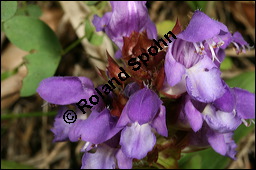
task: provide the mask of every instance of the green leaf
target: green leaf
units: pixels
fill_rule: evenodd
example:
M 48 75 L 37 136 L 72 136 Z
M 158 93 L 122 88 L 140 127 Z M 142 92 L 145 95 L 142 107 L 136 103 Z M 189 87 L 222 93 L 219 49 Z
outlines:
M 3 22 L 11 18 L 15 13 L 17 9 L 17 1 L 1 1 L 1 22 Z
M 92 6 L 95 5 L 101 1 L 88 1 L 86 2 L 88 6 Z
M 102 36 L 98 35 L 95 31 L 95 29 L 91 24 L 89 20 L 85 20 L 85 33 L 86 37 L 91 44 L 98 46 L 102 44 L 104 36 Z
M 33 53 L 25 57 L 28 70 L 28 74 L 23 81 L 23 85 L 21 91 L 21 96 L 28 96 L 32 95 L 36 92 L 36 88 L 38 87 L 39 82 L 45 78 L 52 76 L 55 72 L 57 68 L 61 57 L 60 58 L 62 48 L 56 36 L 52 30 L 42 21 L 36 18 L 24 16 L 15 16 L 10 20 L 6 21 L 4 25 L 4 30 L 7 36 L 11 42 L 23 50 Z
M 187 159 L 185 164 L 183 165 L 182 169 L 201 169 L 202 162 L 202 158 L 201 155 L 197 154 L 194 155 L 194 156 L 189 159 Z
M 21 16 L 27 15 L 27 12 L 26 7 L 22 7 L 18 8 L 15 14 L 15 16 L 16 16 L 23 15 Z
M 197 164 L 200 159 L 201 163 L 201 169 L 223 169 L 227 166 L 231 159 L 227 157 L 222 156 L 217 153 L 212 149 L 205 149 L 205 150 L 192 153 L 185 154 L 179 161 L 179 168 L 181 169 L 192 168 L 190 167 L 188 167 L 187 164 Z M 196 160 L 196 162 L 191 162 L 191 159 L 192 161 L 194 157 L 198 157 L 197 158 L 193 160 Z M 198 165 L 192 165 L 190 166 L 195 167 L 200 166 Z
M 29 17 L 25 16 L 14 16 L 12 19 L 5 22 L 4 26 L 4 30 L 7 36 L 11 42 L 20 48 L 26 51 L 30 51 L 33 50 L 37 51 L 41 50 L 45 50 L 52 53 L 56 54 L 60 54 L 61 50 L 61 46 L 54 32 L 42 21 L 36 18 Z
M 104 36 L 100 36 L 94 33 L 92 36 L 91 40 L 90 38 L 90 43 L 96 46 L 98 46 L 102 44 Z
M 255 93 L 255 71 L 251 72 L 246 72 L 239 75 L 231 79 L 227 80 L 224 81 L 231 87 L 238 87 L 249 91 L 253 93 Z
M 41 16 L 42 15 L 42 11 L 40 7 L 38 5 L 34 5 L 30 4 L 31 5 L 28 5 L 26 10 L 27 10 L 29 16 L 37 18 Z
M 158 35 L 160 35 L 162 37 L 168 32 L 175 26 L 175 22 L 168 20 L 164 20 L 166 21 L 163 21 L 159 23 L 156 24 L 157 29 L 158 31 Z
M 225 57 L 225 58 L 222 62 L 220 66 L 220 69 L 223 70 L 228 70 L 232 68 L 233 64 L 233 63 L 230 57 Z
M 35 169 L 35 167 L 30 166 L 19 163 L 13 161 L 1 160 L 1 169 Z
M 28 73 L 28 75 L 24 78 L 23 83 L 23 85 L 21 91 L 21 96 L 29 96 L 34 94 L 40 82 L 44 79 L 52 76 L 55 72 L 59 63 L 61 57 L 60 56 L 50 52 L 46 51 L 41 51 L 36 53 L 25 56 L 25 59 L 27 63 Z

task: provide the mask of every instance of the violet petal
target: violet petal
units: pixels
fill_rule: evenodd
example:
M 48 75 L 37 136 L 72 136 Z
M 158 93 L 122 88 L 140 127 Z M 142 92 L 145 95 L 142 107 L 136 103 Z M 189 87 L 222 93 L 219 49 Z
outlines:
M 255 94 L 239 88 L 233 88 L 235 94 L 236 100 L 236 109 L 238 116 L 242 118 L 243 119 L 254 119 L 255 117 Z
M 168 132 L 166 124 L 166 110 L 165 106 L 161 105 L 160 107 L 160 111 L 159 112 L 150 124 L 153 128 L 155 128 L 158 133 L 159 134 L 165 137 L 169 136 L 168 135 Z
M 92 112 L 89 117 L 85 120 L 77 120 L 74 125 L 71 129 L 69 135 L 70 140 L 72 141 L 76 141 L 81 138 L 82 140 L 94 143 L 94 144 L 98 144 L 103 142 L 111 138 L 112 137 L 121 130 L 121 128 L 117 128 L 115 127 L 117 120 L 111 116 L 108 109 L 104 109 L 102 112 L 92 111 Z
M 138 123 L 131 123 L 133 124 L 129 127 L 128 125 L 121 133 L 120 145 L 122 146 L 121 148 L 123 152 L 127 157 L 132 158 L 140 159 L 144 158 L 147 154 L 148 152 L 152 150 L 156 142 L 156 138 L 154 134 L 153 134 L 151 130 L 151 126 L 148 124 L 139 125 Z
M 82 158 L 82 164 L 81 169 L 115 169 L 116 167 L 116 161 L 115 157 L 116 149 L 110 147 L 106 145 L 99 145 L 95 153 L 89 153 L 85 152 Z
M 188 120 L 190 125 L 194 132 L 196 132 L 200 129 L 201 129 L 203 123 L 203 119 L 201 113 L 196 109 L 191 101 L 188 96 L 186 98 L 184 110 L 186 114 L 186 116 Z
M 220 75 L 221 74 L 220 70 L 215 67 L 212 66 L 212 61 L 207 57 L 205 57 L 195 65 L 189 69 L 188 69 L 187 73 L 188 75 L 186 79 L 187 92 L 194 98 L 199 101 L 209 103 L 207 102 L 212 102 L 223 95 L 225 92 Z
M 154 118 L 158 111 L 162 102 L 159 98 L 157 94 L 151 90 L 147 88 L 143 88 L 132 95 L 129 99 L 126 105 L 127 105 L 127 114 L 131 121 L 135 122 L 137 121 L 140 125 L 149 122 Z
M 200 42 L 204 40 L 209 39 L 219 34 L 221 30 L 227 32 L 229 32 L 228 31 L 227 27 L 223 24 L 219 22 L 212 19 L 208 16 L 202 12 L 197 10 L 197 11 L 194 12 L 194 14 L 191 19 L 189 24 L 185 30 L 176 36 L 178 38 L 191 42 Z
M 53 104 L 62 105 L 66 105 L 76 103 L 80 101 L 82 99 L 86 99 L 93 95 L 94 91 L 94 86 L 91 80 L 85 77 L 52 77 L 42 80 L 37 90 L 37 91 L 42 98 L 48 102 Z
M 228 148 L 225 142 L 224 135 L 219 133 L 214 132 L 213 130 L 208 130 L 207 134 L 206 134 L 208 138 L 208 141 L 214 150 L 218 153 L 222 155 L 226 155 Z
M 118 168 L 121 169 L 132 169 L 132 158 L 128 158 L 122 151 L 122 149 L 119 149 L 116 155 L 117 162 L 118 164 Z

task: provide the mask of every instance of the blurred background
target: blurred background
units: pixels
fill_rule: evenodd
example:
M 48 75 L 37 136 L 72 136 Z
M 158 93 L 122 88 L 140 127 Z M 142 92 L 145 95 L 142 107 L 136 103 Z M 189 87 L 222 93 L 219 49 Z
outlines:
M 37 85 L 43 78 L 54 76 L 85 76 L 91 79 L 97 85 L 105 83 L 97 73 L 96 67 L 100 68 L 105 70 L 106 60 L 106 49 L 112 57 L 117 48 L 104 33 L 96 33 L 91 21 L 95 14 L 100 16 L 111 10 L 109 2 L 103 1 L 29 1 L 9 2 L 1 1 L 1 168 L 77 168 L 81 168 L 81 156 L 80 149 L 84 143 L 80 142 L 73 143 L 69 142 L 63 142 L 53 143 L 53 134 L 50 130 L 53 126 L 57 106 L 48 105 L 36 92 Z M 255 93 L 255 47 L 255 2 L 247 1 L 173 1 L 149 1 L 147 5 L 151 19 L 157 26 L 158 33 L 160 38 L 173 27 L 177 18 L 185 29 L 195 9 L 199 9 L 211 17 L 225 24 L 231 32 L 239 31 L 252 48 L 246 53 L 237 55 L 232 44 L 226 51 L 226 58 L 221 66 L 222 76 L 231 87 L 239 87 Z M 240 126 L 235 133 L 234 137 L 238 145 L 237 161 L 218 155 L 210 149 L 194 153 L 184 154 L 178 162 L 179 168 L 217 168 L 247 168 L 255 168 L 255 127 L 253 123 L 250 127 Z M 137 163 L 138 168 L 144 166 Z

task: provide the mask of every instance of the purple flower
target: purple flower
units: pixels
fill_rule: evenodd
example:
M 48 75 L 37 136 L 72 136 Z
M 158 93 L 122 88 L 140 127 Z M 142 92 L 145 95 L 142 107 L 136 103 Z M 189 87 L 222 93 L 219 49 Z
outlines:
M 58 114 L 56 115 L 54 125 L 52 129 L 51 130 L 54 134 L 54 138 L 53 142 L 64 141 L 69 140 L 71 134 L 73 133 L 70 134 L 71 129 L 75 126 L 76 126 L 77 122 L 79 122 L 88 118 L 89 114 L 83 114 L 77 107 L 75 112 L 77 117 L 77 118 L 76 122 L 72 123 L 67 123 L 66 119 L 65 121 L 63 117 L 68 115 L 64 115 L 67 111 L 68 109 L 69 111 L 68 107 L 64 106 L 60 106 L 59 111 L 58 109 Z M 71 115 L 71 117 L 74 116 L 76 115 Z M 89 110 L 90 109 L 86 110 L 89 111 Z
M 82 158 L 82 165 L 81 169 L 117 169 L 117 167 L 120 169 L 131 169 L 132 167 L 132 158 L 128 158 L 122 151 L 122 150 L 116 147 L 112 147 L 105 143 L 101 144 L 100 144 L 93 148 L 96 150 L 95 153 L 91 153 L 87 150 L 84 154 Z
M 210 18 L 202 12 L 196 10 L 189 24 L 186 29 L 177 35 L 177 39 L 172 43 L 170 45 L 166 55 L 165 64 L 166 80 L 170 87 L 166 86 L 165 85 L 164 92 L 173 95 L 177 95 L 185 92 L 184 89 L 195 99 L 202 102 L 212 102 L 222 96 L 225 92 L 225 90 L 220 77 L 221 71 L 220 73 L 219 67 L 225 56 L 224 49 L 231 43 L 235 44 L 237 51 L 242 47 L 244 52 L 245 47 L 249 44 L 242 38 L 241 34 L 237 32 L 232 36 L 225 25 Z
M 120 143 L 123 153 L 129 158 L 134 158 L 141 159 L 146 156 L 148 152 L 152 150 L 156 142 L 156 139 L 153 131 L 157 131 L 160 135 L 166 136 L 168 135 L 167 130 L 165 119 L 165 107 L 161 105 L 163 103 L 156 94 L 151 90 L 147 88 L 143 88 L 132 95 L 129 99 L 127 103 L 117 124 L 118 127 L 124 127 L 121 133 Z
M 95 149 L 97 149 L 95 153 L 91 153 L 85 152 L 82 158 L 82 165 L 81 169 L 115 169 L 116 167 L 116 160 L 115 155 L 117 151 L 117 149 L 111 147 L 105 144 L 101 144 Z
M 235 159 L 236 151 L 236 147 L 237 147 L 233 139 L 232 138 L 233 134 L 232 132 L 226 133 L 219 133 L 209 128 L 205 123 L 202 128 L 197 132 L 191 132 L 190 139 L 190 145 L 195 146 L 203 147 L 207 147 L 209 145 L 218 153 L 224 156 L 227 156 L 233 159 Z
M 246 52 L 245 48 L 246 46 L 249 50 L 251 48 L 248 43 L 244 40 L 242 36 L 239 32 L 235 32 L 233 35 L 232 39 L 232 43 L 235 45 L 237 54 L 241 53 L 241 52 L 245 53 Z
M 196 132 L 201 129 L 201 128 L 203 124 L 203 116 L 201 112 L 204 108 L 206 104 L 198 102 L 192 99 L 191 98 L 188 94 L 184 94 L 186 95 L 182 96 L 182 105 L 178 119 L 177 124 L 178 125 L 183 128 L 192 128 L 193 131 Z
M 255 117 L 255 94 L 249 92 L 245 90 L 237 88 L 229 88 L 227 87 L 226 93 L 220 98 L 215 101 L 214 101 L 213 105 L 209 104 L 206 107 L 202 113 L 204 114 L 204 119 L 210 127 L 216 131 L 223 133 L 231 132 L 234 131 L 243 121 L 246 125 L 245 119 L 254 119 Z
M 156 27 L 150 19 L 148 13 L 148 12 L 145 1 L 111 1 L 112 11 L 107 13 L 101 18 L 97 16 L 95 16 L 93 20 L 93 24 L 95 25 L 97 31 L 105 31 L 106 33 L 112 41 L 116 43 L 117 46 L 121 49 L 122 49 L 123 43 L 123 37 L 127 37 L 134 31 L 138 32 L 147 31 L 148 38 L 152 39 L 157 37 Z
M 85 77 L 49 77 L 51 78 L 44 79 L 40 84 L 37 90 L 38 94 L 45 100 L 50 103 L 58 105 L 65 105 L 72 104 L 76 103 L 82 99 L 87 99 L 87 101 L 89 97 L 94 94 L 94 86 L 91 80 Z
M 102 112 L 98 112 L 94 110 L 92 112 L 88 118 L 84 120 L 77 120 L 71 128 L 70 131 L 69 135 L 70 141 L 74 142 L 79 140 L 80 138 L 81 140 L 90 142 L 94 144 L 99 144 L 104 142 L 111 138 L 121 130 L 121 128 L 116 128 L 117 118 L 110 115 L 110 114 L 109 110 L 105 108 Z
M 220 65 L 226 55 L 224 51 L 231 42 L 235 45 L 237 52 L 245 51 L 248 44 L 238 32 L 231 34 L 225 25 L 210 18 L 200 11 L 196 11 L 186 29 L 176 36 L 168 46 L 164 66 L 165 74 L 162 65 L 151 70 L 144 69 L 136 74 L 136 78 L 124 83 L 109 94 L 104 101 L 100 98 L 98 104 L 90 109 L 86 108 L 86 114 L 82 113 L 76 103 L 83 99 L 89 100 L 91 96 L 97 94 L 92 81 L 85 77 L 54 77 L 43 80 L 37 90 L 40 96 L 49 103 L 60 105 L 52 130 L 54 134 L 54 142 L 68 140 L 74 142 L 81 140 L 86 142 L 81 151 L 85 153 L 82 158 L 82 168 L 112 169 L 117 168 L 132 168 L 133 159 L 142 159 L 153 149 L 156 143 L 156 133 L 165 137 L 169 136 L 166 124 L 166 109 L 155 89 L 159 89 L 167 96 L 178 100 L 174 101 L 179 106 L 170 106 L 170 110 L 175 111 L 179 109 L 175 126 L 189 132 L 190 137 L 189 144 L 193 146 L 205 147 L 210 146 L 218 153 L 235 159 L 236 145 L 232 138 L 233 133 L 242 122 L 246 124 L 246 119 L 255 118 L 255 95 L 239 88 L 229 88 L 221 78 Z M 102 18 L 95 16 L 93 22 L 97 31 L 104 31 L 114 41 L 120 50 L 115 54 L 120 57 L 124 37 L 129 37 L 134 31 L 140 33 L 146 31 L 149 39 L 155 39 L 157 35 L 155 26 L 150 19 L 144 2 L 125 1 L 121 2 L 111 2 L 112 11 L 105 14 Z M 73 123 L 67 123 L 63 118 L 64 114 L 68 109 L 67 105 L 72 105 L 76 108 L 77 120 Z M 160 80 L 162 88 L 157 86 L 157 75 L 161 70 L 162 75 Z M 108 67 L 106 75 L 113 77 L 110 73 L 120 66 L 115 67 Z M 155 157 L 158 151 L 148 155 Z M 127 46 L 134 43 L 132 38 Z M 147 44 L 148 38 L 141 42 Z M 165 51 L 160 56 L 164 58 Z M 143 84 L 149 84 L 142 89 Z M 178 25 L 174 30 L 180 29 Z M 143 77 L 144 72 L 148 75 Z
M 202 127 L 203 121 L 205 121 L 211 129 L 220 133 L 225 133 L 232 132 L 237 129 L 237 128 L 243 121 L 247 125 L 245 119 L 254 119 L 255 117 L 254 112 L 255 114 L 255 109 L 254 105 L 255 101 L 255 94 L 249 92 L 245 90 L 237 88 L 230 88 L 226 85 L 226 93 L 220 98 L 219 98 L 212 103 L 202 103 L 192 99 L 188 94 L 184 95 L 182 102 L 183 102 L 179 116 L 178 122 L 179 126 L 187 128 L 191 127 L 195 133 Z
M 231 41 L 230 40 L 231 36 L 228 32 L 227 27 L 221 23 L 213 20 L 203 13 L 199 11 L 196 11 L 193 16 L 188 26 L 184 31 L 177 35 L 177 39 L 172 43 L 170 45 L 167 52 L 165 62 L 165 70 L 167 82 L 171 87 L 169 88 L 175 87 L 175 89 L 184 89 L 184 86 L 191 97 L 199 101 L 204 102 L 212 102 L 223 95 L 225 92 L 225 90 L 220 77 L 221 72 L 214 62 L 216 60 L 220 62 L 216 54 L 220 54 L 221 58 L 225 57 L 224 56 L 220 48 L 225 42 L 221 39 L 227 38 L 226 42 Z M 218 48 L 218 50 L 214 50 L 213 47 Z M 171 91 L 175 94 L 174 90 Z M 178 87 L 175 85 L 179 85 Z
M 109 110 L 105 108 L 101 100 L 96 106 L 92 108 L 92 112 L 90 114 L 83 114 L 80 110 L 76 108 L 77 120 L 73 123 L 69 124 L 63 119 L 64 113 L 68 110 L 66 106 L 62 106 L 55 118 L 54 126 L 52 130 L 55 135 L 54 141 L 60 141 L 67 140 L 68 138 L 72 141 L 77 141 L 80 139 L 96 144 L 101 143 L 109 139 L 122 129 L 114 127 L 117 122 L 117 118 L 111 116 Z M 88 99 L 91 95 L 96 94 L 94 89 L 93 84 L 88 78 L 84 77 L 53 77 L 45 79 L 41 82 L 37 90 L 41 97 L 51 103 L 59 105 L 65 105 L 72 104 L 76 103 L 82 99 Z M 87 108 L 88 113 L 91 111 Z

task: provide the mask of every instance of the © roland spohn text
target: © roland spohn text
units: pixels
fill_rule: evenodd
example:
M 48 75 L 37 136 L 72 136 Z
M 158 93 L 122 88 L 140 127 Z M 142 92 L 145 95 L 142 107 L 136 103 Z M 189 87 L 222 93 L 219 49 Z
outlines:
M 153 40 L 157 46 L 152 46 L 148 49 L 148 53 L 143 53 L 136 58 L 131 58 L 128 62 L 128 66 L 133 66 L 137 65 L 137 67 L 133 67 L 132 70 L 136 71 L 140 69 L 141 65 L 140 60 L 146 67 L 147 65 L 147 61 L 149 61 L 149 54 L 153 56 L 157 55 L 158 51 L 158 49 L 163 50 L 163 48 L 160 44 L 161 41 L 165 46 L 168 46 L 168 43 L 161 38 L 157 42 L 154 38 Z M 114 80 L 116 84 L 121 85 L 120 81 L 124 81 L 131 77 L 125 72 L 125 71 L 121 66 L 120 69 L 121 72 L 118 75 L 119 81 L 114 77 L 108 81 L 108 83 L 102 86 L 101 87 L 102 91 L 107 95 L 116 88 L 113 83 Z M 104 97 L 102 93 L 99 89 L 95 88 L 95 89 L 98 94 L 99 95 L 94 94 L 89 99 L 91 105 L 88 104 L 86 99 L 82 99 L 78 102 L 76 104 L 79 109 L 85 114 L 87 112 L 83 109 L 86 107 L 90 109 L 94 106 L 98 104 L 99 100 L 99 96 L 104 100 Z M 65 122 L 70 123 L 74 123 L 77 117 L 75 112 L 72 110 L 67 110 L 63 116 Z M 163 36 L 167 39 L 169 43 L 173 42 L 169 39 L 169 35 L 172 35 L 173 39 L 177 39 L 175 35 L 170 31 L 168 33 Z M 152 49 L 154 49 L 154 53 L 153 54 Z M 138 58 L 140 61 L 136 60 Z M 71 117 L 70 119 L 70 115 L 72 115 Z M 80 104 L 83 103 L 83 105 Z

